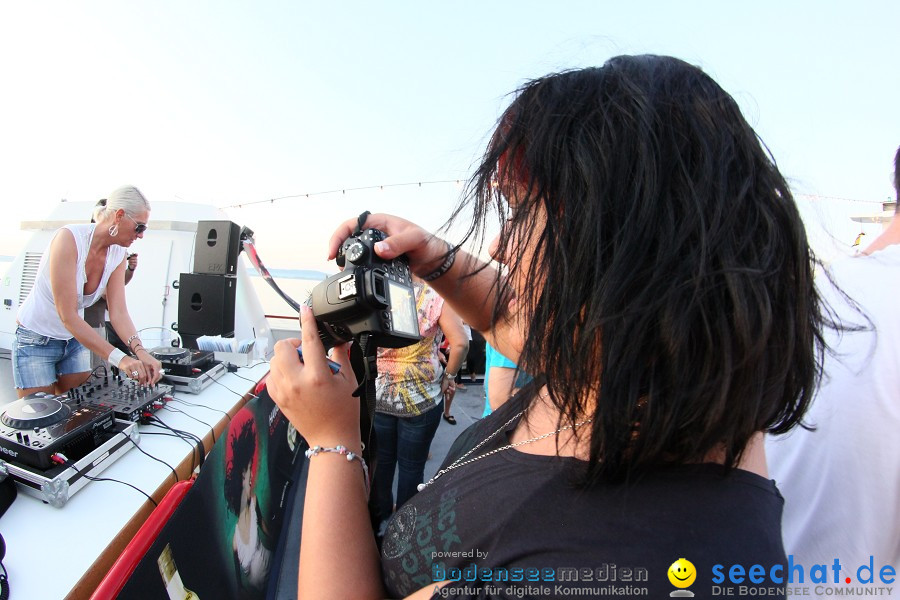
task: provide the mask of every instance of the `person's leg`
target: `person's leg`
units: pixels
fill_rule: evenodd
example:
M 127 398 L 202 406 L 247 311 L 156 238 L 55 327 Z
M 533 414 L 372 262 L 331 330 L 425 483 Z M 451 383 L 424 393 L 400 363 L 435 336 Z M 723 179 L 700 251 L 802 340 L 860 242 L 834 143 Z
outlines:
M 460 365 L 459 370 L 458 368 L 457 374 L 454 380 L 457 385 L 457 390 L 467 390 L 466 386 L 462 382 L 462 377 L 464 365 Z M 449 412 L 445 413 L 449 415 Z M 449 411 L 449 408 L 446 410 Z
M 90 379 L 91 370 L 81 372 L 61 375 L 54 387 L 53 393 L 60 395 L 65 394 L 71 389 L 79 386 L 85 383 Z
M 55 388 L 55 394 L 64 394 L 73 388 L 85 383 L 91 376 L 90 362 L 91 352 L 77 340 L 73 338 L 65 342 L 64 356 L 57 366 L 58 379 Z
M 398 509 L 417 491 L 417 486 L 423 482 L 424 476 L 424 470 L 431 444 L 439 424 L 442 410 L 439 404 L 423 414 L 408 418 L 399 419 L 398 434 L 397 456 L 399 469 L 396 504 Z
M 448 393 L 444 395 L 442 415 L 445 420 L 452 425 L 456 425 L 456 421 L 454 417 L 450 414 L 450 408 L 452 404 L 454 394 L 448 391 Z M 461 388 L 457 384 L 457 389 Z
M 19 326 L 12 344 L 12 360 L 14 384 L 19 398 L 38 392 L 54 393 L 56 379 L 56 366 L 63 354 L 63 342 L 41 335 Z
M 55 383 L 47 386 L 43 386 L 26 388 L 16 388 L 17 397 L 20 399 L 29 395 L 41 392 L 48 394 L 55 394 Z
M 393 511 L 393 483 L 397 460 L 397 437 L 398 417 L 376 412 L 373 425 L 377 439 L 376 466 L 373 476 L 372 491 L 376 516 L 379 521 L 383 521 L 389 518 Z

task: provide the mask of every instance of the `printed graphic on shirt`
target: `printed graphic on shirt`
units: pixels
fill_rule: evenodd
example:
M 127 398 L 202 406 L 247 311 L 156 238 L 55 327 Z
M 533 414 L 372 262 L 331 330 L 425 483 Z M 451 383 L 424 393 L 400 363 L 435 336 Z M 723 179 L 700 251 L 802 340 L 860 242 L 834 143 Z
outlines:
M 376 381 L 377 401 L 376 410 L 394 415 L 411 416 L 422 414 L 438 402 L 440 395 L 440 365 L 438 357 L 438 348 L 443 336 L 438 324 L 444 300 L 431 288 L 421 283 L 414 283 L 419 330 L 423 338 L 420 342 L 403 348 L 378 350 L 378 377 Z

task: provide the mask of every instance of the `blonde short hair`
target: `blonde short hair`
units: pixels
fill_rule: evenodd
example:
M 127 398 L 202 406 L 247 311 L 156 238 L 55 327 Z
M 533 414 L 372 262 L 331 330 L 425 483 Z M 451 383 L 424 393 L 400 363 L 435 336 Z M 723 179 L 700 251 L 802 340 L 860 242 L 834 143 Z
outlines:
M 144 211 L 151 211 L 149 203 L 140 191 L 135 186 L 122 186 L 111 192 L 103 205 L 101 200 L 95 208 L 93 215 L 94 220 L 98 222 L 112 214 L 120 208 L 124 210 L 126 214 L 132 217 Z

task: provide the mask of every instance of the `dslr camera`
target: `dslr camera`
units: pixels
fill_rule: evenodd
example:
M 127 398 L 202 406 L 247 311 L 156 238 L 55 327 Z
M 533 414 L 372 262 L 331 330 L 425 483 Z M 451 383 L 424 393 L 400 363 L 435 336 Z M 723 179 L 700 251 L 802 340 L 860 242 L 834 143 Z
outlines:
M 422 339 L 419 331 L 415 296 L 408 261 L 404 255 L 386 262 L 375 254 L 374 244 L 388 237 L 382 231 L 370 228 L 361 231 L 345 240 L 337 255 L 336 261 L 343 271 L 324 280 L 312 290 L 309 303 L 317 322 L 319 335 L 326 348 L 358 338 L 361 334 L 370 334 L 370 343 L 378 347 L 397 348 L 408 346 Z

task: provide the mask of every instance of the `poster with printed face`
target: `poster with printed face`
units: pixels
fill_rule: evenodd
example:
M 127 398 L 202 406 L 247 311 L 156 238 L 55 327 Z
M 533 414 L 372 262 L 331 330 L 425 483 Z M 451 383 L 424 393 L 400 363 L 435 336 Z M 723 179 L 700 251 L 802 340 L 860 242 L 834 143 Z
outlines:
M 295 490 L 292 479 L 299 461 L 306 460 L 300 448 L 300 438 L 265 390 L 236 413 L 207 457 L 193 486 L 171 517 L 126 584 L 120 597 L 196 599 L 235 598 L 265 598 L 274 562 L 287 501 Z

